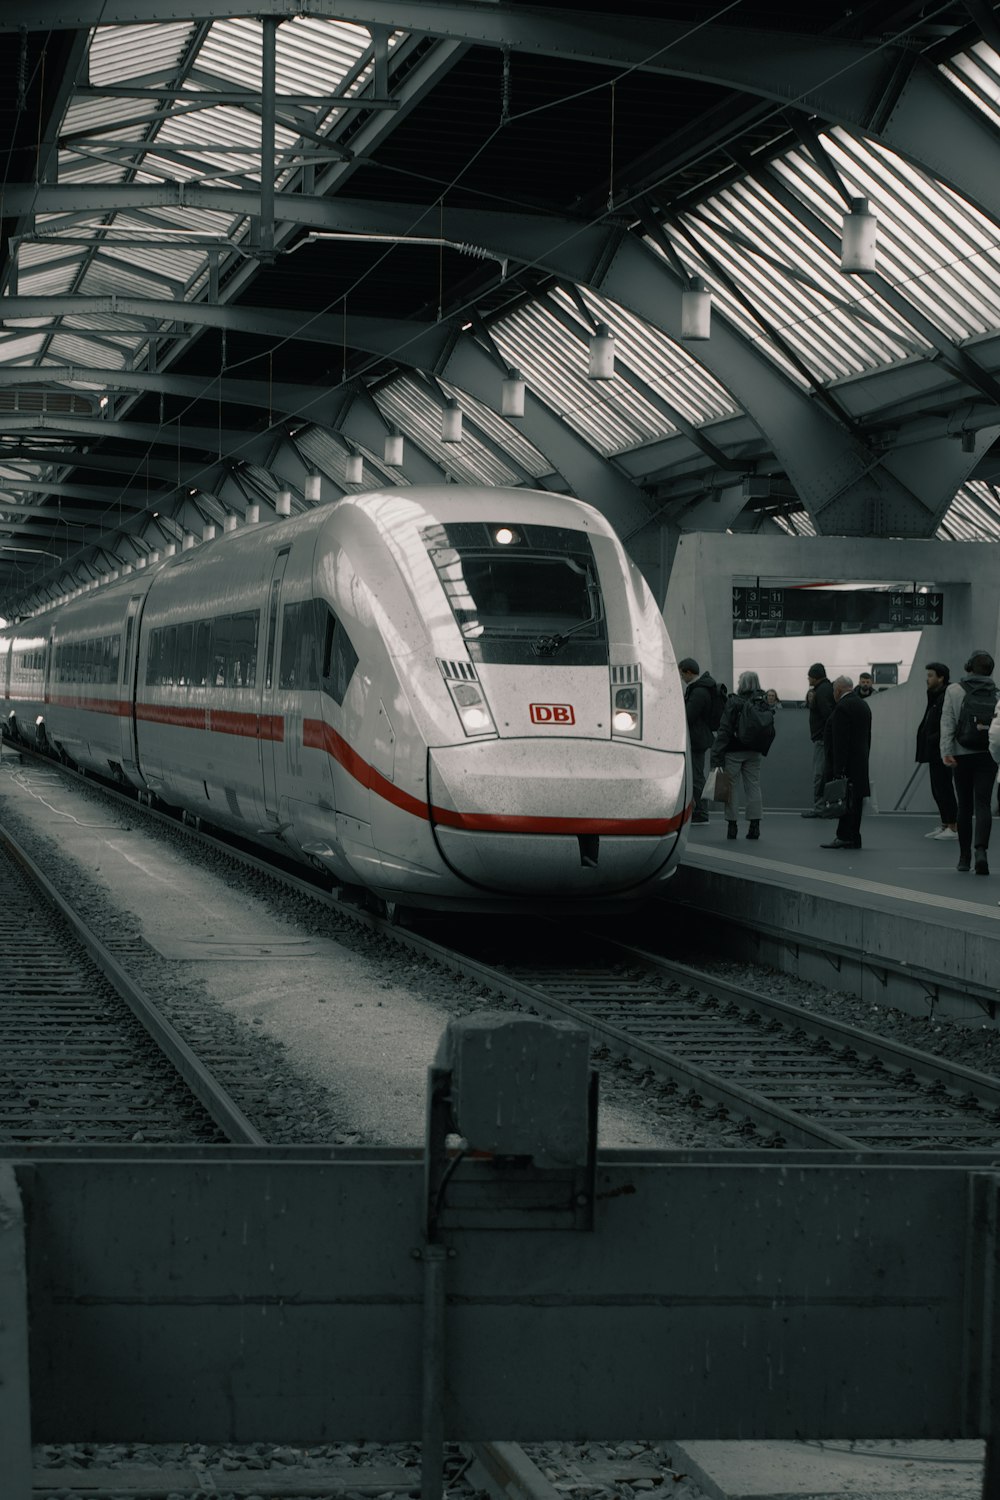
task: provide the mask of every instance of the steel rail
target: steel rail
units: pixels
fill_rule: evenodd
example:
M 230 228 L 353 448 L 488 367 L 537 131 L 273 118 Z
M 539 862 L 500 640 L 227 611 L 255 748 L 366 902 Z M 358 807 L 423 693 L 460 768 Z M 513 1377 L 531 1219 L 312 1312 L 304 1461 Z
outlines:
M 211 1118 L 234 1144 L 265 1145 L 264 1139 L 221 1084 L 142 989 L 134 983 L 110 952 L 7 830 L 0 826 L 0 840 L 8 853 L 51 907 L 57 911 L 149 1035 L 167 1057 Z
M 778 1141 L 807 1147 L 866 1152 L 885 1148 L 884 1144 L 872 1145 L 774 1099 L 635 1034 L 608 1018 L 588 1013 L 587 1004 L 564 1000 L 545 991 L 544 985 L 520 979 L 491 964 L 342 900 L 330 890 L 231 843 L 141 804 L 144 814 L 204 847 L 225 852 L 230 857 L 332 909 L 360 924 L 391 937 L 396 943 L 541 1014 L 572 1021 L 586 1030 L 592 1042 L 636 1063 L 641 1068 L 772 1133 Z M 858 1054 L 908 1082 L 913 1079 L 963 1100 L 968 1096 L 990 1111 L 1000 1108 L 1000 1080 L 940 1059 L 845 1023 L 827 1020 L 789 1002 L 766 998 L 747 988 L 703 974 L 696 969 L 609 937 L 597 936 L 591 941 L 630 963 L 688 986 L 722 1004 L 734 1004 L 746 1015 L 761 1016 L 791 1033 L 801 1032 L 814 1041 Z M 135 809 L 135 800 L 98 779 L 75 772 L 42 755 L 43 762 Z M 859 1093 L 872 1082 L 858 1079 Z M 926 1131 L 912 1134 L 934 1134 L 933 1121 Z M 662 1005 L 670 1006 L 670 996 L 663 996 Z

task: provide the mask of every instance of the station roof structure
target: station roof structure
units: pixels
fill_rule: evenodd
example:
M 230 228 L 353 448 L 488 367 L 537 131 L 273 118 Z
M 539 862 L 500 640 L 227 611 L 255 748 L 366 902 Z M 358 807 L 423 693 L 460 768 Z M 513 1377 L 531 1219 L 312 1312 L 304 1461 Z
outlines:
M 117 572 L 289 490 L 293 512 L 358 488 L 446 479 L 571 491 L 601 508 L 638 555 L 663 528 L 1000 540 L 1000 17 L 990 0 L 835 0 L 790 8 L 776 0 L 623 0 L 606 9 L 479 0 L 36 0 L 0 11 L 0 614 L 28 613 Z M 863 233 L 876 220 L 875 263 L 856 272 L 842 269 L 845 216 Z M 613 338 L 614 374 L 590 376 L 591 351 Z M 523 380 L 524 415 L 502 415 L 502 392 Z M 402 464 L 385 443 L 403 434 Z

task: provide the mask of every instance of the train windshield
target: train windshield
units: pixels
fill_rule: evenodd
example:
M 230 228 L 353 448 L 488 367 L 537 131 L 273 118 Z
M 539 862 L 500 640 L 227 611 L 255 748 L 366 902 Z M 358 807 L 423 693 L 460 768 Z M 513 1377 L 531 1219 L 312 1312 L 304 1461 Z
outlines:
M 589 536 L 582 530 L 537 524 L 508 523 L 501 519 L 496 522 L 466 521 L 435 524 L 423 530 L 424 541 L 472 660 L 500 663 L 558 663 L 562 665 L 600 664 L 607 661 L 607 636 L 600 580 Z
M 571 634 L 575 637 L 592 640 L 603 638 L 603 613 L 598 582 L 591 558 L 584 555 L 563 554 L 554 556 L 535 553 L 453 553 L 437 557 L 438 572 L 460 628 L 467 640 L 504 637 L 532 640 Z

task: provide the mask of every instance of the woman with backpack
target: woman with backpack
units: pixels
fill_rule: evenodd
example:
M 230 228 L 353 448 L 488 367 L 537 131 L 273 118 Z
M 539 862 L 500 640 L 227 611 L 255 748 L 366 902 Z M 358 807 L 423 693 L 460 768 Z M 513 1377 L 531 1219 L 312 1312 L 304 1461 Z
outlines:
M 723 768 L 730 781 L 729 797 L 725 809 L 728 839 L 735 839 L 738 833 L 737 814 L 737 789 L 740 781 L 746 800 L 746 811 L 749 824 L 746 836 L 751 841 L 759 838 L 762 807 L 760 788 L 760 766 L 774 739 L 774 710 L 768 704 L 756 672 L 747 671 L 740 674 L 736 692 L 728 697 L 711 751 L 711 766 Z
M 992 818 L 991 804 L 996 765 L 989 748 L 989 731 L 998 700 L 998 692 L 992 676 L 995 661 L 988 651 L 976 650 L 964 665 L 966 676 L 946 689 L 942 708 L 940 747 L 942 763 L 953 768 L 957 806 L 957 826 L 959 842 L 958 871 L 967 872 L 972 866 L 973 847 L 975 854 L 975 874 L 989 875 L 988 855 Z

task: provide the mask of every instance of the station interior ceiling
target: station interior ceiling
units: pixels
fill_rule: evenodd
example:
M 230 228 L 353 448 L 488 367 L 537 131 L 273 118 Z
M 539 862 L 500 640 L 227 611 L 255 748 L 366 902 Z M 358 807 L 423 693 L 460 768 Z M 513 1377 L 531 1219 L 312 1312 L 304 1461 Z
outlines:
M 283 492 L 293 513 L 365 488 L 444 481 L 570 492 L 602 509 L 636 554 L 686 530 L 1000 541 L 1000 16 L 989 0 L 836 0 L 792 7 L 775 0 L 625 0 L 608 10 L 487 0 L 268 0 L 263 19 L 243 0 L 36 0 L 0 9 L 0 615 L 31 615 L 249 515 L 273 516 Z

